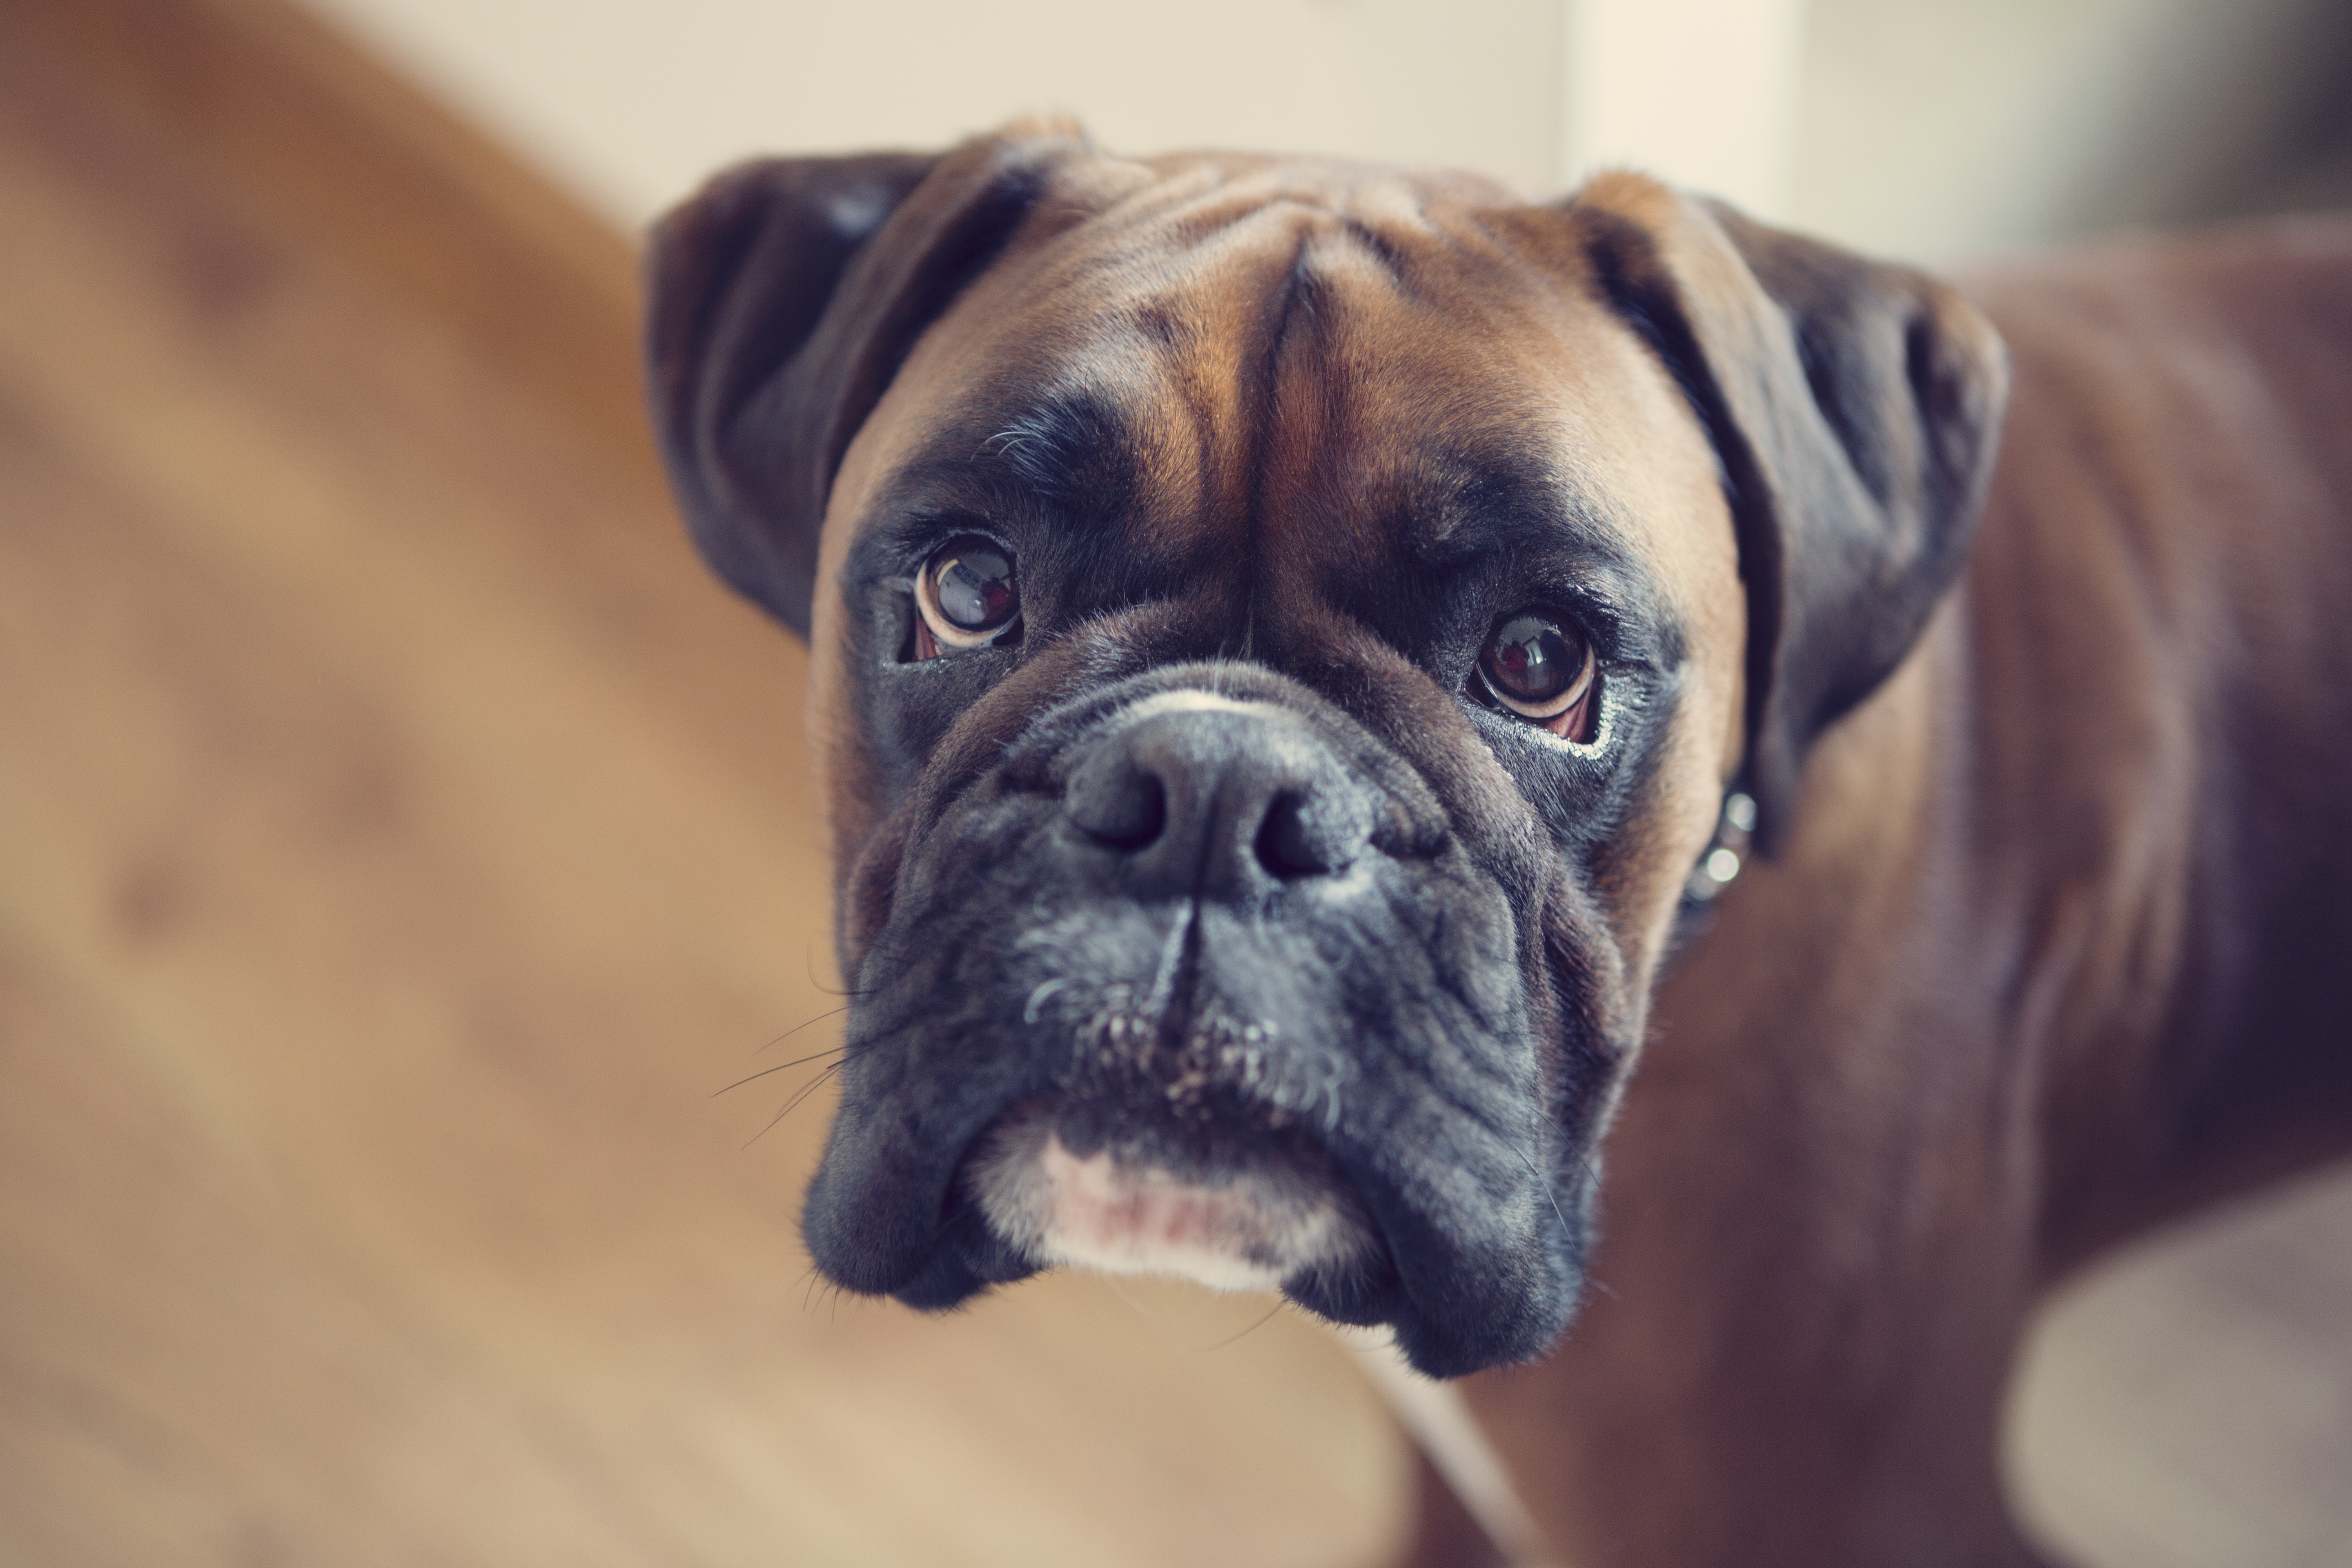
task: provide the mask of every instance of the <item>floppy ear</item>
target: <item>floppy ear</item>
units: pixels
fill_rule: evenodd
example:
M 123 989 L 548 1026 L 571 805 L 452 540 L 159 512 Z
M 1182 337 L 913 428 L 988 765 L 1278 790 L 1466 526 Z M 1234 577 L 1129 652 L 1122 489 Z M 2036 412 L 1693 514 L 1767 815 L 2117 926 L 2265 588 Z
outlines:
M 1962 565 L 1991 470 L 2007 389 L 2006 354 L 1990 324 L 1954 291 L 1928 277 L 1756 224 L 1720 204 L 1690 201 L 1640 175 L 1603 174 L 1571 199 L 1601 284 L 1614 307 L 1662 355 L 1705 423 L 1725 472 L 1748 600 L 1746 786 L 1759 805 L 1758 843 L 1769 855 L 1786 843 L 1804 757 L 1816 736 L 1874 689 L 1906 656 Z
M 820 531 L 831 486 L 844 452 L 922 332 L 997 254 L 1034 200 L 1053 165 L 1082 144 L 1075 132 L 1043 131 L 976 139 L 941 155 L 885 154 L 752 162 L 726 172 L 656 225 L 649 247 L 647 346 L 652 413 L 671 482 L 694 540 L 719 575 L 804 637 L 809 626 Z

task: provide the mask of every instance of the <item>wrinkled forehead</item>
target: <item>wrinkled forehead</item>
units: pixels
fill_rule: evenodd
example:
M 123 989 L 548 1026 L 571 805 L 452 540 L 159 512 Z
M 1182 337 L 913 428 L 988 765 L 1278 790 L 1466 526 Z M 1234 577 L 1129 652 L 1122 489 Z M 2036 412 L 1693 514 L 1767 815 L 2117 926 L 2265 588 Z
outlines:
M 1714 467 L 1697 426 L 1663 368 L 1601 302 L 1558 213 L 1515 205 L 1493 188 L 1427 188 L 1309 165 L 1232 174 L 1178 163 L 1174 171 L 1120 164 L 1035 220 L 924 338 L 854 447 L 836 492 L 837 512 L 1052 507 L 1071 523 L 1195 563 L 1202 583 L 1269 559 L 1294 574 L 1370 555 L 1444 558 L 1494 544 L 1496 531 L 1547 525 L 1674 577 L 1669 524 L 1714 500 Z

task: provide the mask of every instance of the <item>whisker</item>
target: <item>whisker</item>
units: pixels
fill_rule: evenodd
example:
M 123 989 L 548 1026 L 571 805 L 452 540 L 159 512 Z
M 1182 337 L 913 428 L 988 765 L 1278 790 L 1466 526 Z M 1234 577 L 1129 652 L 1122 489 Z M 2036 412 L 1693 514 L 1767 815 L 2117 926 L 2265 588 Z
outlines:
M 874 994 L 855 988 L 841 988 L 827 984 L 817 976 L 814 971 L 813 952 L 804 948 L 804 973 L 811 987 L 825 994 L 847 998 L 852 998 Z
M 1201 1353 L 1207 1353 L 1228 1347 L 1262 1328 L 1289 1303 L 1278 1296 L 1267 1311 L 1244 1329 L 1223 1340 L 1202 1349 Z
M 844 1053 L 849 1050 L 848 1046 L 838 1046 L 828 1049 L 790 1061 L 772 1065 L 739 1079 L 712 1093 L 711 1099 L 774 1073 L 821 1059 L 825 1057 Z
M 775 1120 L 780 1121 L 808 1098 L 829 1079 L 839 1072 L 845 1063 L 835 1063 L 828 1066 L 798 1090 L 778 1113 Z
M 842 1059 L 831 1065 L 825 1072 L 837 1071 L 853 1060 L 889 1042 L 920 1025 L 923 1020 L 918 1016 L 898 1025 L 879 1030 L 855 1043 L 847 1043 L 760 1070 L 713 1092 L 713 1098 L 777 1071 L 819 1060 L 828 1056 L 839 1055 Z M 817 1083 L 823 1082 L 822 1074 L 803 1089 L 785 1108 L 786 1112 Z
M 804 1029 L 826 1019 L 839 1016 L 849 1010 L 845 1004 L 842 1006 L 821 1013 L 770 1039 L 758 1048 L 761 1052 L 768 1049 Z
M 747 1149 L 778 1124 L 830 1078 L 838 1073 L 845 1063 L 836 1062 L 826 1067 L 803 1085 L 769 1121 L 742 1146 Z
M 1545 1179 L 1531 1158 L 1515 1143 L 1506 1141 L 1506 1145 L 1517 1156 L 1542 1190 L 1559 1222 L 1565 1234 L 1572 1237 L 1574 1233 L 1558 1202 L 1554 1183 Z

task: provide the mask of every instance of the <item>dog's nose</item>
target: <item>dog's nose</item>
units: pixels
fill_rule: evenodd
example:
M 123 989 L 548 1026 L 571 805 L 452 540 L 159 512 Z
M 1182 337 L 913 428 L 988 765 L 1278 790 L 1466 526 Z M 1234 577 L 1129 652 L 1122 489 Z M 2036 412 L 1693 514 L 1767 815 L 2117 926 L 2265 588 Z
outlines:
M 1373 823 L 1372 795 L 1307 722 L 1273 705 L 1206 699 L 1200 704 L 1150 713 L 1098 739 L 1067 777 L 1066 813 L 1087 841 L 1127 856 L 1122 884 L 1136 897 L 1200 896 L 1231 901 L 1305 879 L 1342 873 L 1366 851 Z

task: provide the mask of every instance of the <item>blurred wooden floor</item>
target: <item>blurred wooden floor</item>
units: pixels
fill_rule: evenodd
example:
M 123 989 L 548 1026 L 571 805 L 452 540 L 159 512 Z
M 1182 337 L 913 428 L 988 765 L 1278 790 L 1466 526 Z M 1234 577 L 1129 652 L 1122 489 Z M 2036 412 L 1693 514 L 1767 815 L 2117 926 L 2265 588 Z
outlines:
M 829 1103 L 824 1095 L 756 1138 L 810 1068 L 711 1091 L 833 1041 L 816 801 L 799 751 L 800 651 L 706 578 L 671 518 L 637 415 L 627 247 L 297 15 L 255 0 L 0 0 L 0 1564 L 1360 1564 L 1378 1561 L 1402 1525 L 1405 1450 L 1340 1351 L 1263 1302 L 1051 1279 L 944 1321 L 811 1294 L 792 1220 Z M 2352 1563 L 2352 1184 L 2339 1180 L 2155 1254 L 2061 1310 L 2024 1399 L 2025 1483 L 2058 1534 L 2110 1563 Z
M 2242 1204 L 2216 1208 L 2112 1258 L 2055 1298 L 2028 1349 L 2011 1421 L 2011 1476 L 2024 1511 L 2044 1540 L 2091 1568 L 2352 1568 L 2352 1171 L 2340 1166 Z

